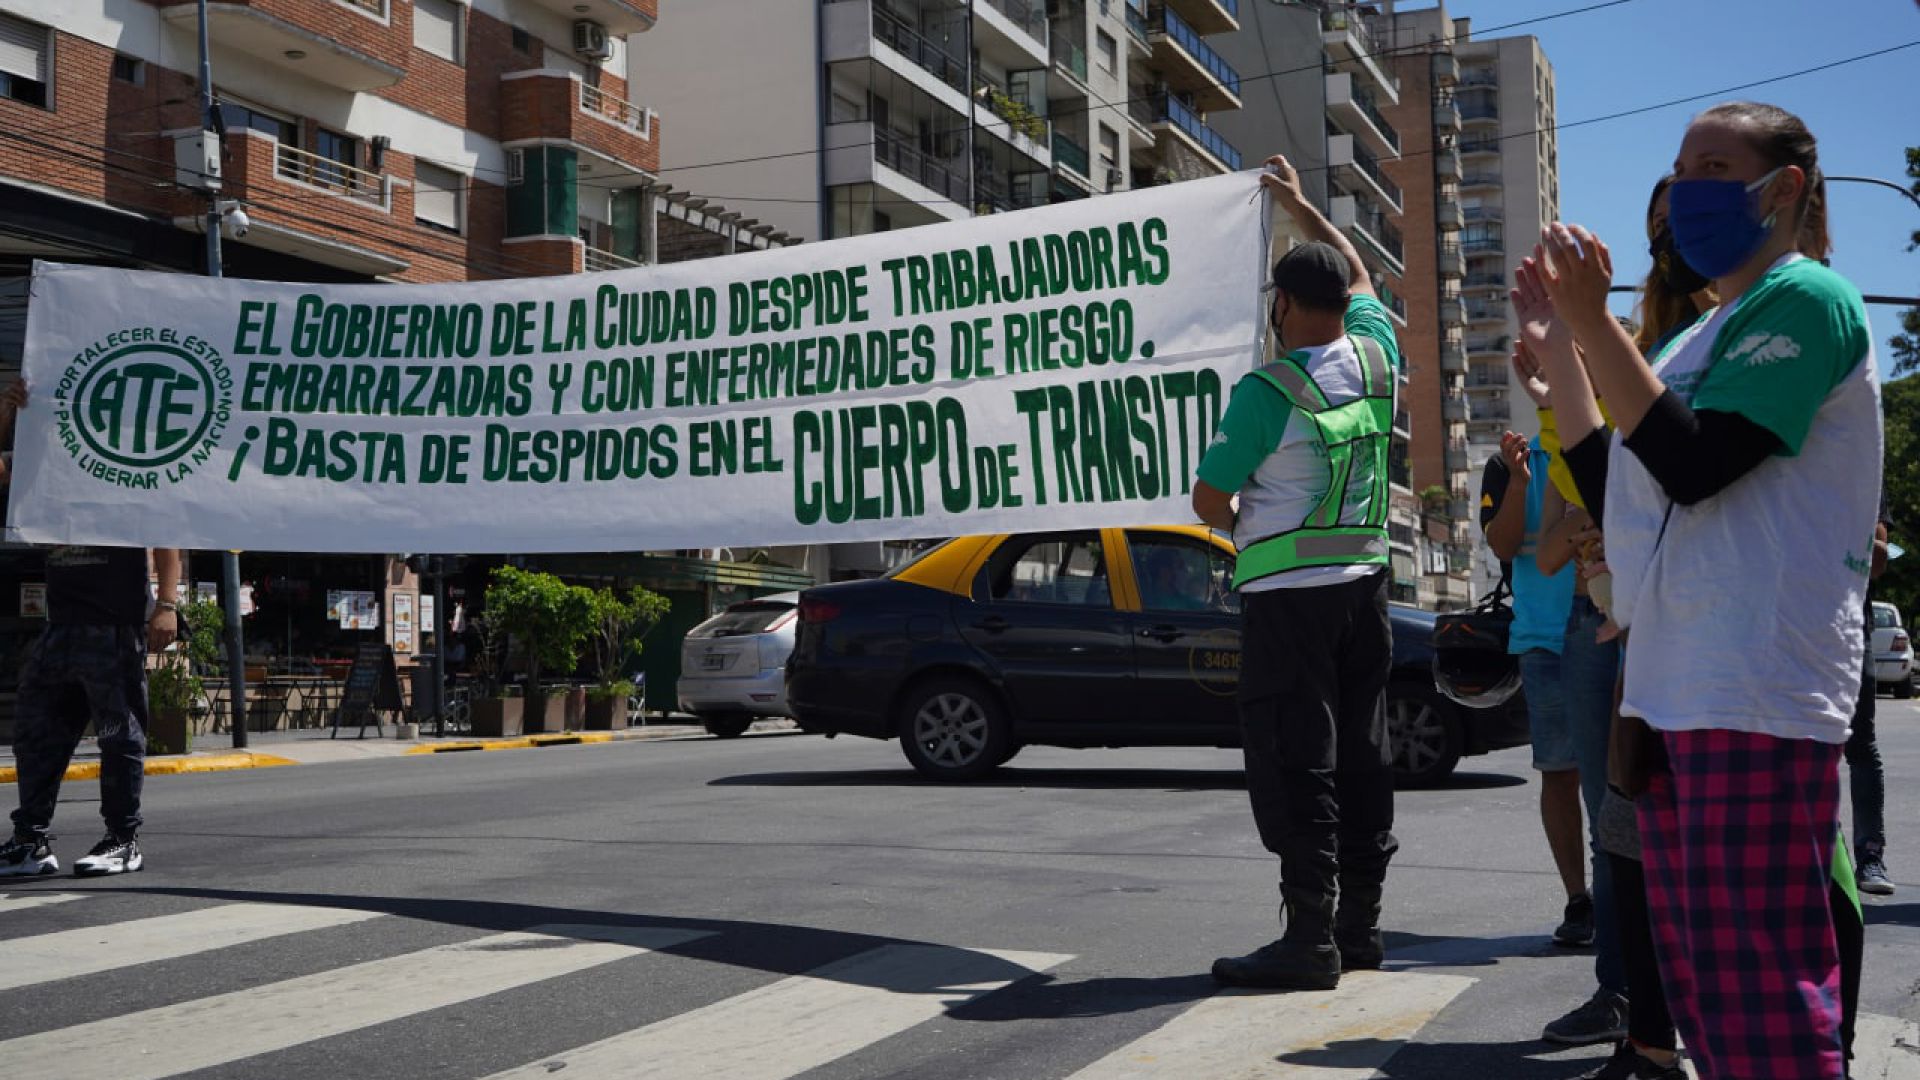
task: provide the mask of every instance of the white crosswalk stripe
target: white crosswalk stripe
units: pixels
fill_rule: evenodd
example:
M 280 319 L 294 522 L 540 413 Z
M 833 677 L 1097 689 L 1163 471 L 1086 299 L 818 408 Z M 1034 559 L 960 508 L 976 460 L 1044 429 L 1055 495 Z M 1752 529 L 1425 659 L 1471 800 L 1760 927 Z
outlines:
M 1072 958 L 1064 955 L 943 948 L 929 945 L 896 944 L 884 946 L 685 1014 L 496 1075 L 490 1080 L 532 1080 L 562 1071 L 569 1080 L 646 1080 L 707 1075 L 734 1080 L 783 1080 L 832 1061 L 936 1017 L 953 1008 Z
M 1348 1080 L 1370 1077 L 1441 1010 L 1476 980 L 1457 976 L 1399 972 L 1359 972 L 1343 976 L 1337 990 L 1314 994 L 1222 993 L 1199 1002 L 1159 1028 L 1076 1073 L 1070 1080 L 1146 1080 L 1176 1075 L 1194 1080 Z
M 250 903 L 237 903 L 108 925 L 0 941 L 0 991 L 200 953 L 204 951 L 308 931 L 350 924 L 378 917 L 377 913 L 350 909 Z
M 88 895 L 83 893 L 29 893 L 10 896 L 0 894 L 0 914 L 26 910 L 83 899 Z
M 10 1075 L 86 1080 L 153 1080 L 239 1060 L 520 987 L 707 936 L 699 932 L 670 929 L 554 926 L 494 935 L 95 1022 L 0 1042 L 0 1056 Z M 74 1055 L 76 1045 L 88 1048 L 86 1055 Z

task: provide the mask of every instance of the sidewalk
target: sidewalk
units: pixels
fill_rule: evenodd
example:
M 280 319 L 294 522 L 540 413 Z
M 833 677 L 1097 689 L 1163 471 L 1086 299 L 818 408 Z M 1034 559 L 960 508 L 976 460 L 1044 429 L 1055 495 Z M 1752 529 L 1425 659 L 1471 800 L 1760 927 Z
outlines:
M 370 727 L 366 739 L 354 738 L 355 729 L 345 729 L 338 739 L 330 738 L 331 729 L 261 732 L 250 732 L 247 750 L 233 750 L 228 732 L 196 736 L 193 749 L 186 754 L 148 756 L 145 769 L 147 776 L 213 772 L 455 752 L 519 750 L 561 745 L 593 745 L 617 742 L 706 737 L 705 729 L 689 717 L 672 717 L 666 722 L 614 731 L 585 731 L 480 740 L 457 735 L 438 739 L 426 735 L 414 740 L 396 739 L 394 725 L 386 725 L 386 737 L 376 737 Z M 65 775 L 68 780 L 90 780 L 98 776 L 100 755 L 95 739 L 82 740 Z M 0 745 L 0 784 L 16 783 L 15 761 L 11 745 Z M 755 723 L 752 732 L 770 732 L 792 729 L 791 720 L 763 720 Z

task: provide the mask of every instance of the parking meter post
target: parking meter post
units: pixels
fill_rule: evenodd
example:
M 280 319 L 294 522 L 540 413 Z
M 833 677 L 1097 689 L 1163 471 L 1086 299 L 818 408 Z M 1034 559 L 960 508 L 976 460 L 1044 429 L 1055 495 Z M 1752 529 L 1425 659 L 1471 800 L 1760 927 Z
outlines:
M 434 622 L 433 629 L 435 646 L 432 656 L 433 703 L 435 712 L 435 737 L 442 737 L 445 733 L 446 694 L 446 674 L 445 657 L 451 645 L 446 630 L 450 624 L 445 599 L 445 562 L 443 557 L 435 556 L 432 561 L 432 582 L 434 602 Z

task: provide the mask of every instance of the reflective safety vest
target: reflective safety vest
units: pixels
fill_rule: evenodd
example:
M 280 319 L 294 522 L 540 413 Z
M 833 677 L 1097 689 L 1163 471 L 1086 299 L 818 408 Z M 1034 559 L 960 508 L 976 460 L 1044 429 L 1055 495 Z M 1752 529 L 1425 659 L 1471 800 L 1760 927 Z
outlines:
M 1239 553 L 1234 580 L 1235 589 L 1257 579 L 1302 568 L 1388 564 L 1389 458 L 1396 389 L 1394 374 L 1382 346 L 1369 338 L 1352 336 L 1362 369 L 1362 395 L 1334 405 L 1307 371 L 1289 356 L 1253 373 L 1283 395 L 1313 426 L 1317 440 L 1326 448 L 1329 477 L 1324 496 L 1298 527 L 1254 541 Z

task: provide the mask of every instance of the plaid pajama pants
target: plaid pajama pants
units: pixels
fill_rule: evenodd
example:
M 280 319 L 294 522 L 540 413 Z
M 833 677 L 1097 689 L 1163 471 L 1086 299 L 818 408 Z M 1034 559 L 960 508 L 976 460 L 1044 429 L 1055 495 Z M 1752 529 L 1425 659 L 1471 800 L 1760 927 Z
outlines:
M 1840 963 L 1828 893 L 1838 821 L 1840 745 L 1721 730 L 1665 733 L 1672 774 L 1657 774 L 1638 805 L 1648 897 L 1661 973 L 1676 1024 L 1702 1080 L 1838 1080 L 1842 1076 Z

